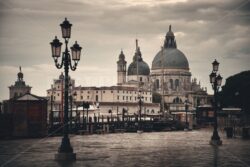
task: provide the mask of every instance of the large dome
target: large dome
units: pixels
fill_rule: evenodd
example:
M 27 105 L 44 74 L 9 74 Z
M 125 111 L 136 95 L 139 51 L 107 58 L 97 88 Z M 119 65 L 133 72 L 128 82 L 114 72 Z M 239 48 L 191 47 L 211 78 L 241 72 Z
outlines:
M 128 70 L 128 75 L 137 75 L 137 70 L 138 72 L 138 75 L 149 75 L 150 73 L 150 69 L 148 65 L 148 64 L 143 61 L 138 61 L 138 70 L 137 69 L 137 62 L 135 61 L 134 61 L 129 65 Z
M 179 50 L 175 48 L 164 48 L 163 51 L 159 51 L 154 58 L 153 62 L 152 63 L 152 67 L 153 71 L 155 69 L 167 68 L 176 69 L 189 69 L 189 64 L 187 59 L 185 55 Z
M 161 51 L 158 52 L 154 58 L 153 62 L 152 63 L 152 70 L 164 68 L 175 69 L 184 69 L 189 70 L 189 65 L 188 61 L 186 57 L 181 51 L 177 49 L 177 45 L 176 43 L 174 34 L 171 29 L 171 24 L 169 27 L 169 30 L 166 35 L 164 43 L 164 46 Z

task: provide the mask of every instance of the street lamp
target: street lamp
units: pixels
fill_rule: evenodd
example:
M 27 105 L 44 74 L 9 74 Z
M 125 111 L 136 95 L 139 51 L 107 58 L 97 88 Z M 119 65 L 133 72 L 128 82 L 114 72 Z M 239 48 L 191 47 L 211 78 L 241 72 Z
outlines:
M 51 44 L 52 54 L 53 60 L 54 58 L 55 66 L 59 69 L 64 68 L 65 75 L 64 80 L 65 84 L 64 95 L 64 107 L 63 132 L 63 136 L 61 144 L 58 150 L 58 154 L 55 155 L 55 159 L 58 160 L 74 160 L 76 159 L 76 155 L 77 154 L 73 153 L 73 148 L 71 147 L 70 140 L 68 136 L 68 128 L 69 128 L 68 124 L 69 120 L 68 115 L 68 102 L 69 82 L 69 78 L 68 74 L 69 72 L 69 68 L 73 71 L 75 71 L 78 63 L 80 59 L 81 50 L 82 48 L 75 41 L 75 43 L 71 48 L 71 56 L 68 49 L 68 43 L 71 33 L 71 28 L 72 24 L 70 24 L 66 17 L 64 21 L 62 24 L 60 24 L 62 32 L 62 37 L 64 38 L 65 42 L 65 50 L 62 55 L 61 63 L 58 63 L 58 59 L 60 58 L 61 54 L 61 49 L 62 43 L 55 36 L 55 39 L 49 44 Z M 73 59 L 74 64 L 70 63 Z
M 138 130 L 137 131 L 138 133 L 142 133 L 142 130 L 143 132 L 141 125 L 142 127 L 141 122 L 141 116 L 142 102 L 144 101 L 141 101 L 145 98 L 141 95 L 141 91 L 140 89 L 138 94 L 139 104 L 139 117 Z
M 217 105 L 218 101 L 217 97 L 218 95 L 218 91 L 221 85 L 222 81 L 222 78 L 219 73 L 217 76 L 218 69 L 219 67 L 219 63 L 215 60 L 212 64 L 213 66 L 213 70 L 211 74 L 209 75 L 210 79 L 210 82 L 214 91 L 214 127 L 213 134 L 211 138 L 210 144 L 213 145 L 220 145 L 222 144 L 222 140 L 221 142 L 217 129 L 218 125 L 217 124 L 217 110 L 218 106 Z

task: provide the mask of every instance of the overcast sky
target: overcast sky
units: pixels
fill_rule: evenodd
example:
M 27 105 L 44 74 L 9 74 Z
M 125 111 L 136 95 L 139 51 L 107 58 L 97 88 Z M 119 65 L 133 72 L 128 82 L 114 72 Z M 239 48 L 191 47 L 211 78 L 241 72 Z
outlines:
M 32 93 L 41 96 L 45 96 L 47 90 L 52 83 L 53 79 L 58 77 L 62 70 L 58 70 L 54 65 L 51 55 L 50 43 L 56 34 L 62 40 L 59 24 L 67 17 L 69 21 L 73 24 L 70 44 L 71 46 L 76 39 L 83 48 L 83 53 L 78 68 L 75 72 L 70 72 L 71 76 L 76 79 L 76 85 L 89 86 L 108 86 L 116 84 L 116 62 L 121 49 L 123 49 L 128 64 L 131 63 L 135 50 L 135 38 L 138 38 L 143 58 L 151 67 L 153 58 L 160 49 L 163 44 L 166 33 L 170 24 L 175 34 L 178 48 L 185 54 L 189 61 L 191 75 L 201 81 L 202 86 L 207 88 L 211 92 L 208 76 L 211 72 L 211 62 L 216 58 L 220 63 L 220 72 L 224 79 L 234 74 L 250 69 L 250 4 L 249 0 L 199 0 L 109 0 L 105 1 L 101 0 L 44 0 L 40 1 L 28 0 L 0 0 L 0 100 L 7 99 L 9 96 L 8 86 L 13 85 L 17 79 L 18 67 L 22 65 L 22 70 L 24 74 L 24 79 L 28 85 L 32 86 Z

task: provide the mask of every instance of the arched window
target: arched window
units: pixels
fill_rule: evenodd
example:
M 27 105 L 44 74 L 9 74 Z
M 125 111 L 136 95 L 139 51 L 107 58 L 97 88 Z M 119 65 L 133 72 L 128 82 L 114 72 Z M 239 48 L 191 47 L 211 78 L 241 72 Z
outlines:
M 156 88 L 159 89 L 159 79 L 156 79 Z
M 97 94 L 96 96 L 96 102 L 98 102 L 99 101 L 98 96 Z
M 176 90 L 179 86 L 179 80 L 177 78 L 175 81 L 175 88 Z
M 173 79 L 170 79 L 170 88 L 173 89 Z
M 176 97 L 173 101 L 173 103 L 182 103 L 182 100 L 178 97 Z
M 152 108 L 151 113 L 154 113 L 154 109 L 153 110 Z

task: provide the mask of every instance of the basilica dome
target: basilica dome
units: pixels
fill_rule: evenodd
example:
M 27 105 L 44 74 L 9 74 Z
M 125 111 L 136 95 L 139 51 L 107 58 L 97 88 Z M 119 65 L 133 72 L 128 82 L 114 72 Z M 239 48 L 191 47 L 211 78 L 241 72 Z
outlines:
M 189 66 L 188 61 L 185 55 L 179 50 L 175 48 L 164 48 L 163 50 L 158 52 L 155 57 L 152 63 L 152 69 L 168 68 L 175 69 L 189 69 Z
M 171 29 L 171 24 L 169 27 L 169 31 L 166 36 L 164 44 L 164 46 L 156 55 L 153 60 L 152 65 L 152 70 L 164 68 L 165 69 L 184 69 L 189 70 L 189 64 L 187 59 L 185 55 L 179 50 L 177 48 L 174 34 Z
M 140 49 L 138 46 L 137 41 L 136 42 L 136 50 L 135 54 L 133 58 L 133 62 L 129 65 L 128 70 L 127 76 L 128 75 L 149 75 L 150 73 L 150 69 L 147 63 L 143 61 Z M 138 66 L 138 70 L 137 68 Z

